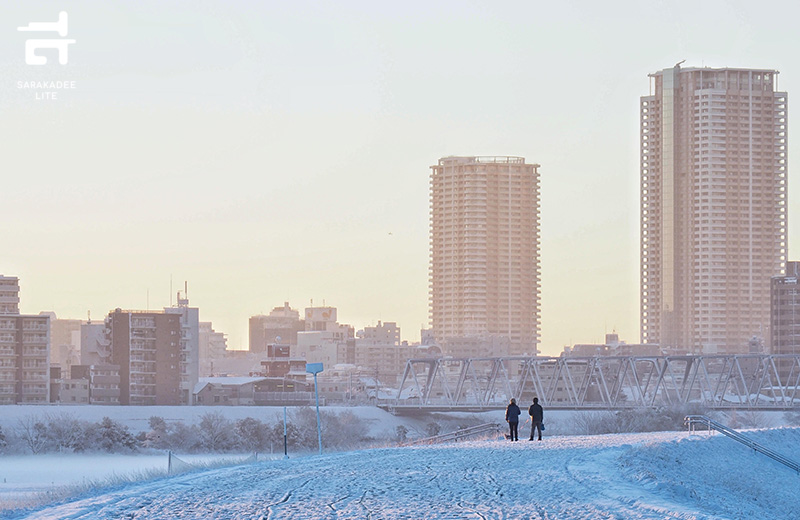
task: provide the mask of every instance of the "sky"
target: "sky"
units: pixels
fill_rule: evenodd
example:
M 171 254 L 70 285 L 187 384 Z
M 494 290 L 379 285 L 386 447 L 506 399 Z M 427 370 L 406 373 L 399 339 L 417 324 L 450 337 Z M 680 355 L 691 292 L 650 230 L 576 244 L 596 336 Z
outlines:
M 448 155 L 516 155 L 541 165 L 541 347 L 543 354 L 557 355 L 566 344 L 602 342 L 604 333 L 615 331 L 628 343 L 639 342 L 639 97 L 649 93 L 649 74 L 686 60 L 684 66 L 773 68 L 779 70 L 778 86 L 791 94 L 800 74 L 800 46 L 795 25 L 800 9 L 793 3 L 650 1 L 308 2 L 173 0 L 125 2 L 31 0 L 0 5 L 0 274 L 20 277 L 22 313 L 55 312 L 59 318 L 101 318 L 113 309 L 159 309 L 175 302 L 175 293 L 188 281 L 190 305 L 200 307 L 200 318 L 226 334 L 231 348 L 247 348 L 247 319 L 287 302 L 296 309 L 323 304 L 337 307 L 339 321 L 359 329 L 385 320 L 399 323 L 403 339 L 418 341 L 420 328 L 428 325 L 429 167 Z M 52 50 L 45 66 L 25 64 L 26 39 L 58 37 L 17 31 L 28 23 L 55 21 L 61 9 L 69 14 L 69 62 L 61 66 Z M 798 189 L 791 180 L 791 167 L 799 152 L 789 132 L 789 259 L 797 259 Z M 18 88 L 35 81 L 75 81 L 74 89 L 60 90 L 55 100 L 35 99 L 49 89 Z

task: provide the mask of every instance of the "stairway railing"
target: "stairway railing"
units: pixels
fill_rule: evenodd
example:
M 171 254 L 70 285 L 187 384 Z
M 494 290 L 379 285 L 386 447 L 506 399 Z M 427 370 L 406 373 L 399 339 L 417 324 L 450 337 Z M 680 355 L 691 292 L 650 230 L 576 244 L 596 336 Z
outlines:
M 451 432 L 403 443 L 404 446 L 427 444 L 433 444 L 445 442 L 455 442 L 479 435 L 483 435 L 491 433 L 495 433 L 500 431 L 500 424 L 496 423 L 488 423 L 480 425 L 461 429 Z
M 758 452 L 780 463 L 785 465 L 800 474 L 800 463 L 786 457 L 752 440 L 738 432 L 711 419 L 706 416 L 700 415 L 687 415 L 684 420 L 685 424 L 690 432 L 694 432 L 697 424 L 705 425 L 708 430 L 716 430 L 730 438 L 737 441 Z

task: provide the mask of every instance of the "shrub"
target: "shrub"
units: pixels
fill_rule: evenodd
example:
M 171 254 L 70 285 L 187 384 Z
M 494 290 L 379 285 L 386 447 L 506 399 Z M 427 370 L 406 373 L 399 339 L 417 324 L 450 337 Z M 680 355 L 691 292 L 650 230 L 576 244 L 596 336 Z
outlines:
M 441 431 L 441 426 L 437 423 L 432 421 L 427 423 L 425 432 L 428 437 L 433 437 L 439 435 Z
M 591 412 L 576 414 L 573 424 L 577 433 L 589 435 L 617 433 L 664 431 L 679 431 L 685 428 L 684 419 L 686 415 L 709 415 L 705 409 L 694 406 L 679 406 L 664 408 L 641 408 L 613 411 Z

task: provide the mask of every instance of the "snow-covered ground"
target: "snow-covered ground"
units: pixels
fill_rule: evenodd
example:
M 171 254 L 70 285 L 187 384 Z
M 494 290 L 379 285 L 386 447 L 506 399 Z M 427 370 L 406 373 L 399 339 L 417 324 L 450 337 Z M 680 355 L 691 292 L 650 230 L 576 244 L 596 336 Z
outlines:
M 48 499 L 45 493 L 68 494 L 78 487 L 84 487 L 113 482 L 117 480 L 134 481 L 166 474 L 168 469 L 168 454 L 69 454 L 13 455 L 0 457 L 0 511 Z M 202 467 L 213 465 L 235 465 L 253 454 L 205 454 L 199 455 L 181 454 L 179 460 Z M 268 455 L 260 455 L 262 461 L 272 457 Z
M 291 518 L 453 519 L 457 518 L 608 519 L 678 518 L 683 519 L 795 519 L 800 518 L 800 476 L 791 470 L 723 436 L 704 433 L 668 432 L 658 433 L 546 437 L 544 442 L 509 442 L 500 438 L 432 446 L 389 448 L 293 458 L 180 475 L 90 493 L 69 502 L 26 513 L 6 513 L 4 517 L 45 520 L 84 519 L 258 519 Z M 749 437 L 792 458 L 800 441 L 800 428 L 745 431 Z

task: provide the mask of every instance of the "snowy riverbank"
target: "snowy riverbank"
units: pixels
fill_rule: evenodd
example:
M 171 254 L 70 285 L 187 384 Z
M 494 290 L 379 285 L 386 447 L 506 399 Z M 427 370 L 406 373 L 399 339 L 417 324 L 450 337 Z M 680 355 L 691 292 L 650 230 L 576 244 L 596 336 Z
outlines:
M 796 492 L 799 477 L 794 472 L 723 436 L 705 433 L 665 432 L 653 433 L 549 437 L 543 442 L 508 442 L 499 438 L 435 446 L 378 449 L 271 461 L 176 476 L 90 493 L 72 502 L 24 514 L 4 515 L 8 518 L 37 520 L 145 518 L 180 519 L 289 518 L 317 519 L 326 518 L 460 518 L 657 519 L 765 518 L 785 520 L 800 518 L 800 496 Z M 747 436 L 791 457 L 800 443 L 800 428 L 747 431 Z

